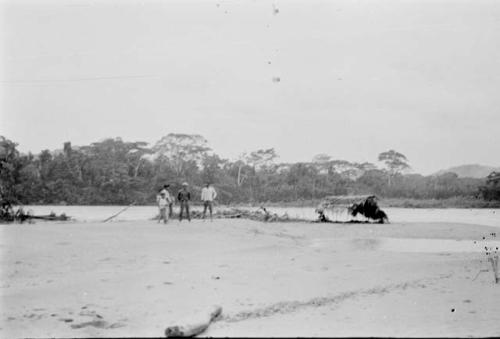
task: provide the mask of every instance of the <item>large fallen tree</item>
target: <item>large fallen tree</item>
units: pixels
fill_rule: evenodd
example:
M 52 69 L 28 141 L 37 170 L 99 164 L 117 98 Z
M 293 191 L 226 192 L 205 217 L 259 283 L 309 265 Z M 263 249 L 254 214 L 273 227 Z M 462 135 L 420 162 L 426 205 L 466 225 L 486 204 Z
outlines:
M 253 210 L 242 209 L 238 208 L 224 209 L 220 209 L 216 210 L 213 214 L 213 218 L 218 219 L 246 219 L 258 221 L 269 222 L 280 222 L 303 221 L 309 221 L 304 219 L 294 218 L 289 217 L 286 213 L 281 215 L 274 213 L 270 212 L 266 207 L 261 206 L 259 209 Z M 191 210 L 190 215 L 191 219 L 203 219 L 203 211 Z M 178 213 L 174 213 L 171 218 L 174 219 L 178 219 Z M 159 218 L 159 214 L 151 219 L 157 220 Z M 208 213 L 205 218 L 209 218 Z
M 353 196 L 345 195 L 343 196 L 328 196 L 323 200 L 316 210 L 318 214 L 318 221 L 323 222 L 332 222 L 328 218 L 325 213 L 326 210 L 337 211 L 342 210 L 346 210 L 351 216 L 355 217 L 359 214 L 367 218 L 380 223 L 389 222 L 388 217 L 386 213 L 378 207 L 377 197 L 373 195 L 359 195 Z

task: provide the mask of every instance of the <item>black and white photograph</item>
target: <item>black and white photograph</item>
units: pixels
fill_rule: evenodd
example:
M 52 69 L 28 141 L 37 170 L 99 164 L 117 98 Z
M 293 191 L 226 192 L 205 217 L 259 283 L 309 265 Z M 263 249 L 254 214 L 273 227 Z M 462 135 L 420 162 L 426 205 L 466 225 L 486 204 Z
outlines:
M 500 0 L 0 0 L 0 338 L 323 337 L 500 337 Z

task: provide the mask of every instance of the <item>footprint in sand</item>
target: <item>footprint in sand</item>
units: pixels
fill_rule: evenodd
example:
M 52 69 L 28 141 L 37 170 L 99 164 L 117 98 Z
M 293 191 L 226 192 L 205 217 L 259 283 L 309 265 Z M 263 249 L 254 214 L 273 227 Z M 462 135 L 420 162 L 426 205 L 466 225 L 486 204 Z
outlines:
M 86 322 L 78 324 L 75 324 L 71 325 L 71 328 L 76 329 L 78 329 L 91 326 L 94 327 L 102 329 L 112 329 L 126 326 L 125 324 L 119 323 L 114 323 L 110 324 L 109 322 L 102 320 L 94 320 L 92 321 Z
M 80 316 L 87 316 L 102 319 L 103 317 L 95 312 L 96 311 L 90 311 L 84 310 L 79 313 Z

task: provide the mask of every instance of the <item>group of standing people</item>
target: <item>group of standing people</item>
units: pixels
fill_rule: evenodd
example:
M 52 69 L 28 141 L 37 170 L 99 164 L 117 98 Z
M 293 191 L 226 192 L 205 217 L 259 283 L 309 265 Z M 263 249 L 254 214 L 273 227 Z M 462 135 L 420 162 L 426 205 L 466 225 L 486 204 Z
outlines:
M 174 199 L 169 190 L 170 185 L 164 185 L 162 189 L 160 189 L 157 197 L 157 201 L 159 209 L 159 217 L 158 222 L 163 221 L 165 224 L 173 215 L 173 207 Z M 184 213 L 189 221 L 191 221 L 190 210 L 191 193 L 188 189 L 188 183 L 184 182 L 177 195 L 177 200 L 180 206 L 179 221 L 182 221 Z M 210 218 L 212 221 L 213 207 L 213 203 L 218 194 L 210 183 L 208 181 L 201 191 L 201 199 L 204 205 L 203 218 L 205 218 L 207 210 L 208 209 L 210 213 Z

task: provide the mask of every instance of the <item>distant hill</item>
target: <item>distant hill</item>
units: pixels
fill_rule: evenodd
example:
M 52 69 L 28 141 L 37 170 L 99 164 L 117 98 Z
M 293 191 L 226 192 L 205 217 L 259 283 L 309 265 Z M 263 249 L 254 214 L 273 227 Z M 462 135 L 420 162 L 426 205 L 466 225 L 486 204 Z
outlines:
M 500 167 L 487 166 L 476 164 L 469 164 L 467 165 L 463 165 L 449 168 L 445 170 L 441 170 L 433 174 L 436 175 L 440 175 L 449 172 L 456 173 L 460 177 L 480 178 L 484 178 L 490 174 L 491 172 L 496 171 L 500 172 Z

